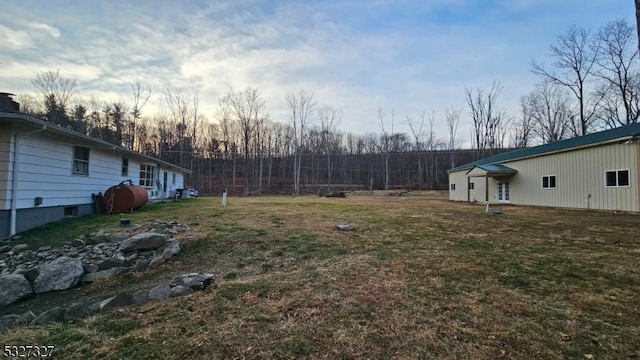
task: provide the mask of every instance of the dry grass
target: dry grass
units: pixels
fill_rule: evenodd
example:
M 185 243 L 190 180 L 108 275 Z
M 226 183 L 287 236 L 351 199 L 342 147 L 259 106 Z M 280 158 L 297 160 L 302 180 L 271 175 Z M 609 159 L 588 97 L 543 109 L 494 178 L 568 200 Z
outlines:
M 485 216 L 482 207 L 446 201 L 441 194 L 413 192 L 407 197 L 353 196 L 344 199 L 272 197 L 231 199 L 228 207 L 221 210 L 217 199 L 203 198 L 186 202 L 156 205 L 131 217 L 135 223 L 155 218 L 188 222 L 195 234 L 182 236 L 184 251 L 176 258 L 157 268 L 75 290 L 70 294 L 46 294 L 0 312 L 7 313 L 69 301 L 82 297 L 99 298 L 146 286 L 184 271 L 209 271 L 219 275 L 217 287 L 188 296 L 100 314 L 78 323 L 19 328 L 4 334 L 2 344 L 54 344 L 59 359 L 105 358 L 399 358 L 487 359 L 502 358 L 640 358 L 640 240 L 636 233 L 640 220 L 637 215 L 503 206 L 503 216 Z M 66 224 L 66 231 L 87 231 L 87 223 L 80 219 L 75 226 Z M 349 223 L 356 227 L 351 233 L 333 230 L 336 223 Z M 117 217 L 89 220 L 102 226 L 113 226 Z M 48 230 L 47 236 L 57 238 L 56 229 Z M 25 238 L 39 238 L 37 231 Z

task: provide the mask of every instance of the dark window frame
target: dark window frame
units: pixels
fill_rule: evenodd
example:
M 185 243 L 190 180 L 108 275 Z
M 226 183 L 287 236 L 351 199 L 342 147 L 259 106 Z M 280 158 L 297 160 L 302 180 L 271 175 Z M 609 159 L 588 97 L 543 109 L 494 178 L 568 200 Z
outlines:
M 73 151 L 72 174 L 74 175 L 89 176 L 90 153 L 90 149 L 84 146 L 74 145 L 73 147 Z
M 122 161 L 121 176 L 128 176 L 129 160 L 128 158 L 124 157 L 123 156 Z
M 546 190 L 550 190 L 557 189 L 557 176 L 555 175 L 543 175 L 542 178 L 542 189 Z
M 606 170 L 604 180 L 606 189 L 607 188 L 631 187 L 630 180 L 630 169 L 616 169 L 614 170 Z

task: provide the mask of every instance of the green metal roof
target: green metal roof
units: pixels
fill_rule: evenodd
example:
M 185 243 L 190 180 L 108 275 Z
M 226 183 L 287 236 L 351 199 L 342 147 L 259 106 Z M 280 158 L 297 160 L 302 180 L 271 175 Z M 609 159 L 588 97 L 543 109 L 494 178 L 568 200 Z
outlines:
M 621 141 L 640 137 L 640 123 L 636 123 L 627 125 L 574 138 L 528 148 L 524 148 L 492 156 L 473 162 L 469 163 L 450 169 L 449 172 L 453 172 L 472 168 L 481 165 L 501 163 L 523 158 L 542 156 L 549 153 L 564 151 L 569 151 L 574 148 L 594 146 L 600 143 L 604 143 L 618 140 Z
M 488 173 L 496 173 L 509 174 L 513 174 L 517 173 L 517 170 L 511 168 L 500 164 L 481 164 L 473 167 L 468 171 L 470 171 L 476 168 L 482 169 Z

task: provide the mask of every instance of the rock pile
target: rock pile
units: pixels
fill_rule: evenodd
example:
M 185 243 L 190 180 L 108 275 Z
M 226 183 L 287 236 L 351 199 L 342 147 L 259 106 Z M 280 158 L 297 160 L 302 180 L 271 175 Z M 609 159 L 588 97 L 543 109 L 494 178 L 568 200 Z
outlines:
M 189 273 L 175 277 L 171 282 L 162 282 L 149 290 L 139 290 L 132 293 L 120 293 L 112 297 L 101 300 L 87 300 L 75 303 L 67 308 L 57 307 L 48 310 L 37 315 L 31 311 L 20 314 L 15 314 L 0 316 L 0 333 L 11 328 L 22 325 L 41 325 L 55 322 L 76 321 L 100 312 L 107 311 L 114 308 L 140 304 L 155 300 L 163 300 L 172 297 L 184 296 L 197 291 L 203 291 L 215 281 L 215 275 L 207 273 Z M 10 277 L 15 275 L 7 275 Z
M 0 306 L 11 304 L 33 293 L 40 293 L 71 288 L 81 282 L 93 282 L 119 275 L 129 271 L 139 271 L 149 267 L 157 266 L 180 252 L 180 242 L 171 236 L 182 231 L 188 231 L 189 227 L 181 223 L 160 221 L 157 220 L 146 226 L 140 226 L 135 230 L 157 230 L 157 231 L 134 234 L 121 233 L 109 234 L 101 230 L 88 240 L 76 239 L 58 247 L 44 246 L 32 251 L 26 244 L 0 246 Z

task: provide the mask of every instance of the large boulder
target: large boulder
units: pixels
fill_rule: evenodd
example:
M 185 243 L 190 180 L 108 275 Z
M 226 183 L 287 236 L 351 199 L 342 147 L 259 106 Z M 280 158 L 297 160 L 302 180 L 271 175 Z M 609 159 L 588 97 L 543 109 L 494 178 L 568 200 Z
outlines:
M 128 265 L 126 261 L 116 258 L 111 257 L 113 258 L 108 258 L 98 263 L 97 262 L 98 269 L 99 271 L 104 270 L 105 270 L 117 267 L 127 267 Z
M 64 290 L 75 286 L 80 280 L 84 272 L 82 261 L 79 259 L 62 256 L 42 266 L 41 266 L 39 274 L 34 283 L 34 288 L 37 293 L 42 293 L 57 290 Z
M 141 304 L 145 303 L 150 300 L 149 299 L 149 291 L 147 290 L 138 290 L 131 295 L 131 299 L 133 304 Z
M 168 282 L 162 282 L 157 285 L 152 289 L 149 291 L 148 295 L 148 299 L 151 300 L 161 300 L 169 298 L 171 294 L 171 288 Z
M 206 289 L 209 285 L 215 281 L 215 275 L 207 273 L 188 273 L 176 277 L 170 282 L 171 287 L 182 286 L 188 287 L 194 290 L 202 290 Z
M 115 296 L 104 300 L 100 304 L 100 310 L 103 311 L 119 307 L 127 306 L 132 304 L 133 300 L 131 295 L 126 293 L 120 293 Z
M 38 315 L 31 323 L 31 325 L 41 325 L 48 324 L 54 322 L 60 322 L 64 319 L 64 315 L 66 311 L 66 309 L 59 307 L 55 307 Z
M 85 282 L 93 282 L 113 277 L 125 273 L 129 271 L 129 267 L 115 267 L 108 269 L 99 271 L 91 273 L 87 273 L 83 276 L 82 281 Z
M 64 316 L 64 320 L 69 321 L 79 320 L 94 314 L 100 311 L 100 301 L 82 301 L 72 305 L 65 311 Z
M 121 242 L 119 248 L 120 252 L 128 252 L 138 250 L 151 250 L 156 249 L 165 245 L 169 237 L 167 235 L 155 233 L 142 233 L 133 236 Z
M 23 274 L 11 274 L 0 277 L 0 306 L 6 306 L 19 300 L 26 296 L 30 295 L 33 291 L 29 282 Z

